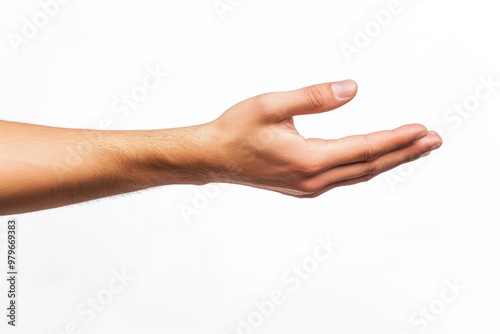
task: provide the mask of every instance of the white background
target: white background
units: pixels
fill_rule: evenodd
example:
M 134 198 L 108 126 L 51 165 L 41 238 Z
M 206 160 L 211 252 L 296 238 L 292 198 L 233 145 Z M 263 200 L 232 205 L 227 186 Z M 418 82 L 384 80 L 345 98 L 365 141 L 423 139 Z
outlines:
M 316 199 L 302 200 L 243 186 L 212 187 L 170 186 L 64 208 L 1 218 L 0 239 L 2 273 L 6 267 L 5 227 L 8 217 L 19 220 L 19 291 L 18 328 L 6 326 L 6 280 L 0 281 L 1 333 L 238 333 L 239 318 L 246 319 L 256 310 L 254 302 L 266 299 L 274 288 L 285 292 L 285 300 L 260 324 L 240 333 L 499 333 L 500 251 L 497 205 L 499 195 L 498 128 L 500 100 L 500 87 L 466 117 L 449 114 L 450 108 L 472 98 L 482 76 L 500 81 L 499 3 L 492 0 L 460 1 L 401 0 L 401 11 L 348 62 L 341 50 L 342 43 L 353 44 L 357 31 L 374 20 L 371 12 L 387 8 L 389 1 L 265 0 L 233 0 L 232 10 L 218 16 L 211 0 L 170 1 L 74 0 L 61 6 L 56 14 L 16 51 L 8 36 L 21 35 L 25 17 L 31 21 L 41 8 L 37 0 L 0 1 L 0 119 L 74 128 L 98 128 L 101 120 L 110 118 L 117 129 L 147 129 L 176 127 L 210 121 L 241 100 L 263 92 L 295 89 L 310 84 L 353 78 L 359 83 L 359 93 L 351 103 L 334 112 L 295 118 L 299 131 L 306 136 L 333 138 L 391 128 L 416 121 L 445 134 L 445 144 L 421 163 L 359 185 L 336 189 Z M 113 111 L 113 102 L 141 83 L 149 68 L 159 66 L 170 75 L 122 120 Z M 299 265 L 313 254 L 318 239 L 330 236 L 341 246 L 294 290 L 282 278 L 294 264 Z M 135 277 L 90 321 L 76 310 L 90 298 L 103 297 L 116 270 Z M 412 324 L 409 319 L 422 308 L 436 307 L 447 280 L 456 280 L 467 288 L 425 326 Z M 187 221 L 180 209 L 197 204 L 200 209 Z M 199 200 L 204 191 L 212 198 Z M 78 330 L 65 330 L 71 322 Z

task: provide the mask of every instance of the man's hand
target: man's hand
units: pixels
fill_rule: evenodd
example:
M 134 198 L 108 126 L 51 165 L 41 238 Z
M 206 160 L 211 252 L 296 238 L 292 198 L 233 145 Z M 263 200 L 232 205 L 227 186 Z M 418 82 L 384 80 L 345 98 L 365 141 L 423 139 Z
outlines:
M 406 125 L 396 129 L 363 135 L 357 135 L 335 140 L 328 140 L 312 138 L 306 139 L 301 136 L 294 127 L 293 116 L 323 112 L 337 108 L 350 101 L 356 95 L 357 87 L 355 81 L 347 80 L 341 82 L 320 84 L 289 92 L 269 93 L 254 97 L 235 105 L 214 121 L 208 124 L 212 133 L 210 142 L 212 158 L 210 164 L 215 175 L 208 173 L 209 181 L 218 181 L 243 184 L 276 191 L 289 195 L 300 197 L 315 197 L 335 187 L 354 184 L 368 180 L 385 171 L 428 154 L 442 144 L 442 140 L 437 133 L 427 131 L 425 127 L 418 124 Z
M 408 125 L 392 130 L 331 140 L 303 138 L 294 127 L 293 116 L 322 112 L 334 109 L 350 101 L 358 88 L 352 80 L 342 82 L 321 84 L 289 92 L 269 93 L 250 98 L 232 107 L 217 119 L 205 124 L 181 128 L 152 130 L 108 131 L 59 128 L 21 123 L 0 121 L 0 215 L 42 210 L 167 184 L 203 184 L 211 182 L 229 182 L 267 189 L 298 197 L 315 197 L 335 187 L 366 181 L 382 172 L 425 155 L 441 145 L 441 138 L 434 132 L 428 132 L 421 124 Z

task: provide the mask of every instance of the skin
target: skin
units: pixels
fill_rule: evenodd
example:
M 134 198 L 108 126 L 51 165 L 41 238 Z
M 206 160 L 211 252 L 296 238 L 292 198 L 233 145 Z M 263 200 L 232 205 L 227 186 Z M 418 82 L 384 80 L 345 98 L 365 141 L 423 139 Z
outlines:
M 293 116 L 319 113 L 338 108 L 351 100 L 358 90 L 355 81 L 347 80 L 340 82 L 319 84 L 288 92 L 267 93 L 243 101 L 230 108 L 214 121 L 196 126 L 170 129 L 122 131 L 73 129 L 0 121 L 0 215 L 23 213 L 57 207 L 158 186 L 173 184 L 193 184 L 200 185 L 212 182 L 235 183 L 270 190 L 301 198 L 316 197 L 333 188 L 367 181 L 385 171 L 428 154 L 443 144 L 439 135 L 418 124 L 410 124 L 391 130 L 330 140 L 302 137 L 294 127 Z

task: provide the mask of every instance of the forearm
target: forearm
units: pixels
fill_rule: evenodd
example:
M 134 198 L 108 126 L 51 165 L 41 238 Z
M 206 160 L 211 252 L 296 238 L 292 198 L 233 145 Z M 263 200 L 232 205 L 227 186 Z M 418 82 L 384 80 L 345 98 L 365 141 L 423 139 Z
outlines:
M 206 135 L 200 126 L 159 130 L 107 131 L 59 128 L 19 123 L 0 121 L 0 176 L 2 185 L 0 189 L 0 215 L 19 213 L 57 207 L 162 185 L 183 183 L 202 184 L 207 182 L 202 169 L 206 165 L 203 144 Z

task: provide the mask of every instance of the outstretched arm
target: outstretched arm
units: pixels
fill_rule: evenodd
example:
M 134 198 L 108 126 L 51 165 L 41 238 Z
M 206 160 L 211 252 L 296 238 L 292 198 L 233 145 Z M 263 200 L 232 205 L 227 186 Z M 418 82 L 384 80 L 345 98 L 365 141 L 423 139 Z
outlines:
M 333 140 L 303 138 L 294 127 L 293 116 L 323 112 L 337 108 L 350 101 L 356 93 L 357 87 L 353 81 L 320 84 L 293 91 L 263 94 L 238 103 L 212 122 L 195 126 L 171 129 L 119 131 L 106 131 L 59 128 L 12 122 L 0 121 L 0 215 L 28 212 L 61 206 L 167 184 L 203 184 L 211 182 L 224 182 L 241 184 L 271 190 L 298 197 L 315 197 L 335 187 L 367 181 L 380 173 L 427 154 L 441 145 L 441 138 L 434 132 L 428 132 L 424 126 L 416 124 L 403 126 L 397 129 Z

